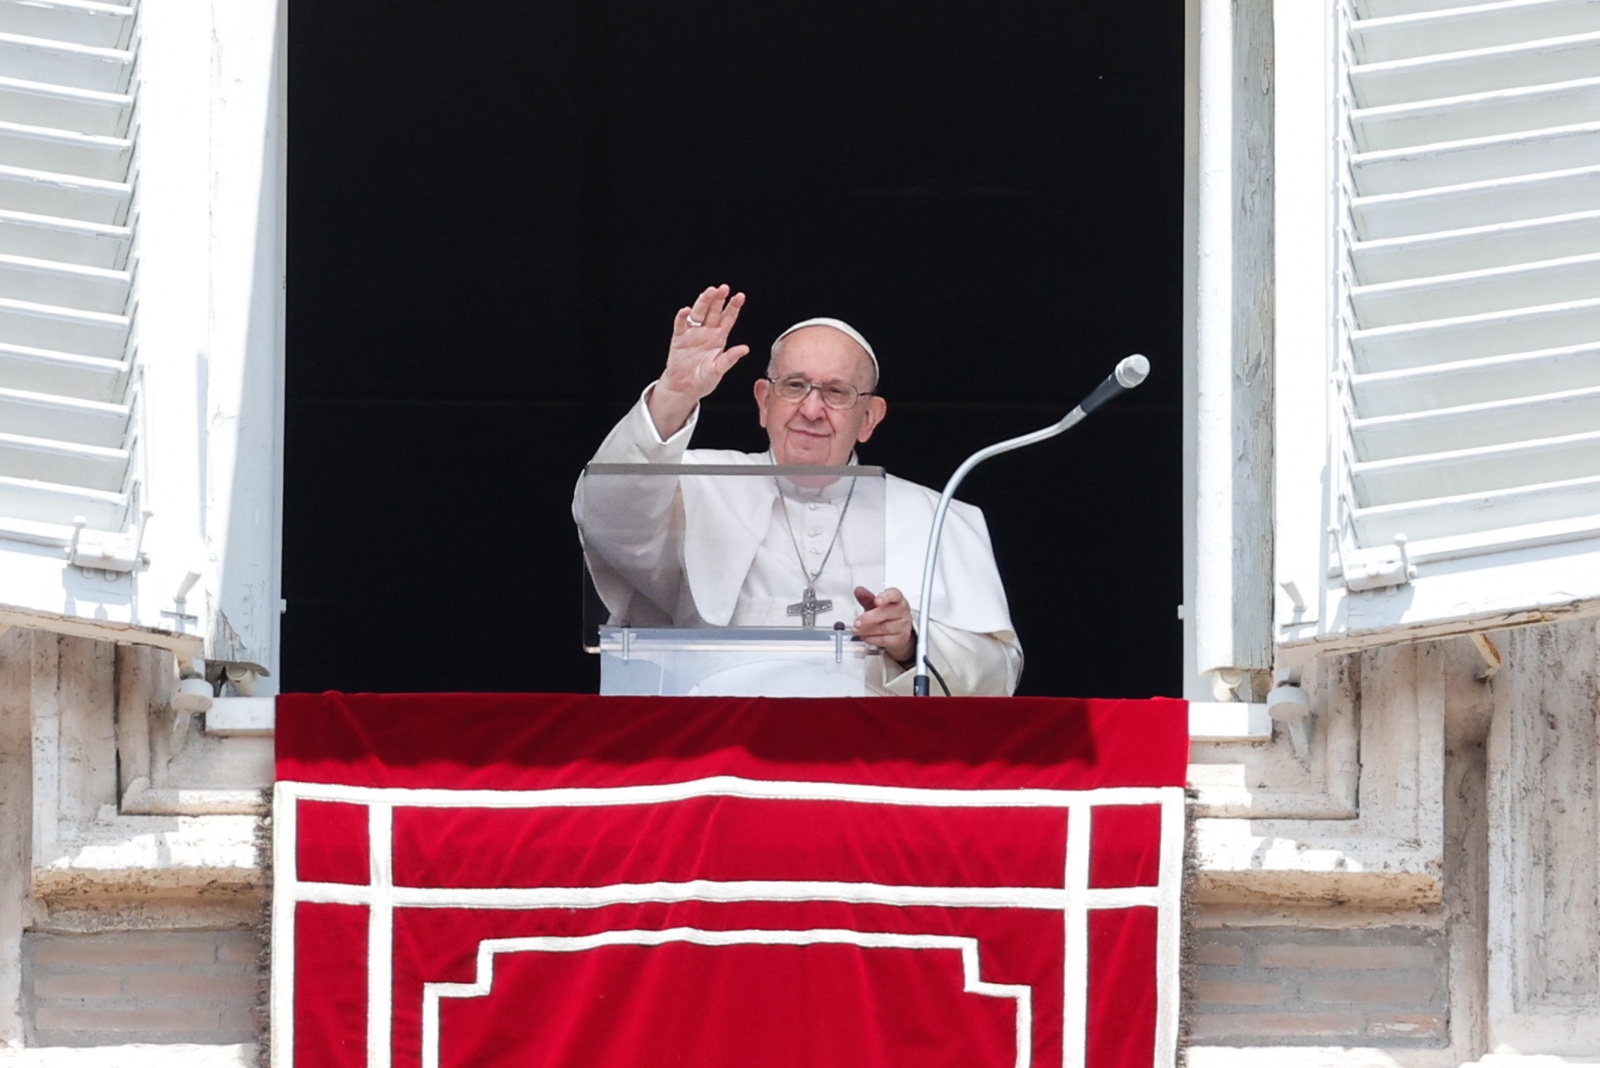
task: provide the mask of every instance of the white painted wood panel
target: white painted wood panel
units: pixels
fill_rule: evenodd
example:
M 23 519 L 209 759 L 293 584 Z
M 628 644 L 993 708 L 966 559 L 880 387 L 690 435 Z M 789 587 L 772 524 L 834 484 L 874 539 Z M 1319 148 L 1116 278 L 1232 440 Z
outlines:
M 7 343 L 103 358 L 120 359 L 126 350 L 131 324 L 130 318 L 124 315 L 80 310 L 67 306 L 0 297 L 0 339 Z
M 25 541 L 40 541 L 55 546 L 49 560 L 52 570 L 58 573 L 63 570 L 61 531 L 67 529 L 76 517 L 83 517 L 92 529 L 120 529 L 129 513 L 128 498 L 125 494 L 95 490 L 88 487 L 53 483 L 33 477 L 23 478 L 0 476 L 0 492 L 7 500 L 7 537 Z M 32 583 L 19 583 L 14 571 L 6 577 L 5 602 L 0 602 L 0 619 L 11 619 L 3 608 L 26 599 Z M 48 599 L 65 609 L 76 599 L 55 595 Z
M 105 92 L 123 93 L 128 91 L 133 67 L 132 52 L 122 49 L 86 46 L 10 34 L 0 30 L 0 69 L 10 78 Z
M 118 50 L 127 46 L 132 30 L 132 11 L 129 5 L 81 0 L 0 0 L 0 32 Z
M 1464 182 L 1397 194 L 1368 195 L 1357 192 L 1351 198 L 1351 213 L 1363 240 L 1432 234 L 1508 222 L 1531 221 L 1600 209 L 1600 168 L 1581 167 L 1483 182 Z
M 1351 509 L 1351 522 L 1362 544 L 1381 546 L 1402 534 L 1417 543 L 1411 554 L 1415 561 L 1424 561 L 1444 547 L 1433 542 L 1456 544 L 1454 539 L 1477 535 L 1476 544 L 1483 549 L 1497 548 L 1529 541 L 1591 536 L 1600 528 L 1600 475 L 1513 486 L 1497 490 L 1451 494 Z M 1582 573 L 1586 566 L 1579 563 L 1571 585 L 1578 590 L 1588 588 L 1593 577 Z
M 124 181 L 107 181 L 67 176 L 0 163 L 0 204 L 8 211 L 94 223 L 120 225 L 126 222 L 132 198 L 132 185 Z
M 132 227 L 102 224 L 12 211 L 0 210 L 0 255 L 52 260 L 58 264 L 117 270 L 126 267 L 132 243 Z
M 129 404 L 94 402 L 44 393 L 34 393 L 0 388 L 0 423 L 8 432 L 109 447 L 119 445 L 126 439 L 132 409 Z
M 1363 18 L 1380 18 L 1434 11 L 1440 11 L 1465 6 L 1473 0 L 1354 0 L 1354 9 Z
M 55 527 L 57 539 L 67 539 L 79 518 L 93 531 L 124 535 L 141 520 L 132 503 L 138 489 L 137 381 L 130 347 L 136 323 L 130 218 L 133 195 L 131 118 L 133 8 L 89 0 L 0 0 L 0 61 L 0 125 L 0 157 L 10 169 L 0 186 L 0 386 L 0 536 L 38 534 L 38 524 Z
M 283 123 L 282 6 L 278 0 L 168 0 L 143 7 L 90 0 L 0 0 L 0 627 L 8 623 L 163 646 L 193 657 L 213 634 L 226 634 L 237 654 L 276 668 L 277 470 L 280 461 Z
M 121 137 L 127 135 L 132 114 L 133 100 L 131 94 L 103 92 L 0 76 L 0 121 L 57 129 L 76 130 L 83 134 Z
M 83 134 L 74 131 L 0 121 L 0 158 L 25 162 L 34 170 L 112 181 L 123 181 L 127 176 L 132 153 L 132 142 L 126 138 Z
M 1349 336 L 1356 371 L 1366 372 L 1423 367 L 1433 363 L 1506 356 L 1517 353 L 1584 345 L 1600 338 L 1600 297 L 1538 307 L 1464 315 L 1457 318 L 1352 330 Z
M 1185 575 L 1186 696 L 1211 698 L 1211 673 L 1265 671 L 1271 668 L 1270 514 L 1259 505 L 1269 495 L 1274 443 L 1267 432 L 1272 402 L 1273 291 L 1271 199 L 1263 180 L 1270 143 L 1271 1 L 1200 0 L 1190 46 L 1200 82 L 1189 127 L 1195 172 L 1189 191 L 1197 257 L 1186 269 L 1191 285 L 1185 342 L 1185 421 L 1188 438 Z
M 1521 309 L 1584 300 L 1600 291 L 1600 253 L 1591 252 L 1585 255 L 1498 266 L 1475 271 L 1402 279 L 1348 289 L 1355 313 L 1363 327 L 1379 327 L 1449 319 L 1486 312 Z
M 1370 107 L 1444 98 L 1551 82 L 1569 81 L 1600 76 L 1600 33 L 1586 33 L 1561 38 L 1522 42 L 1471 51 L 1424 56 L 1408 60 L 1352 65 L 1349 77 L 1358 99 Z
M 1418 146 L 1358 152 L 1349 161 L 1360 195 L 1390 194 L 1419 191 L 1423 189 L 1560 171 L 1600 164 L 1600 123 L 1581 124 L 1470 138 Z
M 1443 231 L 1353 242 L 1352 259 L 1358 286 L 1450 275 L 1495 268 L 1515 267 L 1541 260 L 1557 260 L 1589 254 L 1600 245 L 1600 210 Z
M 1496 448 L 1473 448 L 1357 464 L 1356 479 L 1363 507 L 1424 501 L 1461 494 L 1527 487 L 1527 469 L 1530 463 L 1547 467 L 1553 481 L 1584 477 L 1600 459 L 1600 432 L 1590 431 L 1563 437 L 1539 439 Z
M 132 279 L 129 271 L 86 266 L 51 259 L 0 254 L 0 298 L 53 303 L 82 310 L 115 313 L 125 312 L 129 299 Z
M 126 478 L 129 455 L 126 448 L 71 444 L 57 440 L 0 432 L 0 475 L 10 477 L 112 492 L 120 491 Z
M 1358 62 L 1379 62 L 1456 52 L 1573 35 L 1600 30 L 1600 5 L 1591 0 L 1505 0 L 1499 3 L 1473 4 L 1387 16 L 1363 18 L 1355 23 L 1350 36 Z
M 1415 411 L 1352 421 L 1357 456 L 1364 460 L 1394 459 L 1423 453 L 1432 455 L 1596 432 L 1600 425 L 1600 389 L 1592 388 L 1497 400 L 1455 407 Z M 1560 461 L 1552 456 L 1549 473 L 1561 473 Z M 1531 452 L 1525 460 L 1536 465 L 1541 457 Z
M 1478 359 L 1465 360 L 1355 375 L 1352 380 L 1357 409 L 1366 417 L 1395 415 L 1413 411 L 1487 403 L 1525 394 L 1530 389 L 1562 391 L 1600 387 L 1600 342 L 1591 344 Z
M 1358 147 L 1364 150 L 1397 149 L 1516 133 L 1532 128 L 1575 126 L 1600 120 L 1600 78 L 1593 77 L 1579 80 L 1540 84 L 1480 93 L 1360 108 L 1353 113 Z
M 123 394 L 122 382 L 129 369 L 122 360 L 96 358 L 5 344 L 0 346 L 0 378 L 18 391 L 39 393 L 57 388 L 83 400 L 113 403 Z
M 1301 398 L 1280 416 L 1280 452 L 1316 403 L 1294 385 L 1322 377 L 1331 426 L 1322 457 L 1299 448 L 1301 478 L 1325 494 L 1320 530 L 1304 501 L 1293 513 L 1280 507 L 1277 576 L 1300 594 L 1278 600 L 1278 640 L 1295 655 L 1462 629 L 1559 604 L 1600 612 L 1600 1 L 1518 0 L 1455 5 L 1406 0 L 1329 0 L 1318 11 L 1280 5 L 1280 23 L 1326 19 L 1336 66 L 1321 102 L 1336 135 L 1320 179 L 1287 187 L 1298 200 L 1280 204 L 1279 217 L 1301 214 L 1331 186 L 1335 220 L 1319 247 L 1335 313 L 1319 360 L 1281 363 L 1277 388 Z M 1284 113 L 1280 99 L 1278 132 L 1304 124 L 1305 112 Z M 1570 557 L 1572 577 L 1557 577 L 1551 551 Z M 1279 71 L 1313 60 L 1279 53 Z
M 276 668 L 281 438 L 285 56 L 283 0 L 173 0 L 137 5 L 85 0 L 0 0 L 0 629 L 7 624 L 173 649 L 186 658 L 211 649 Z

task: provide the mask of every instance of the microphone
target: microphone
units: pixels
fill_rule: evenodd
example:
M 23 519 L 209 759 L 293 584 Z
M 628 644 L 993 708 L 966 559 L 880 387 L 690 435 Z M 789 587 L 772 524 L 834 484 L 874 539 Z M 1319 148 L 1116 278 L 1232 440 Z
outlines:
M 1142 354 L 1132 354 L 1120 361 L 1114 371 L 1079 404 L 1085 416 L 1091 414 L 1124 392 L 1141 384 L 1149 374 L 1149 361 Z
M 1141 354 L 1131 354 L 1120 361 L 1113 372 L 1082 401 L 1054 425 L 991 445 L 969 456 L 957 469 L 946 483 L 935 510 L 925 562 L 919 601 L 915 662 L 918 670 L 914 678 L 914 696 L 929 696 L 928 623 L 935 563 L 945 517 L 956 490 L 969 472 L 982 462 L 994 456 L 1045 441 L 1066 431 L 1123 393 L 1141 384 L 1149 374 L 1149 360 Z

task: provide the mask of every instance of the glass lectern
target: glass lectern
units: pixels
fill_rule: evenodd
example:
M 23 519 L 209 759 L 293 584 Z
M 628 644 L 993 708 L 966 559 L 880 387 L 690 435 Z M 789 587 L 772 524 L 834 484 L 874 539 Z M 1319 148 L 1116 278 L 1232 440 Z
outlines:
M 601 657 L 601 694 L 760 696 L 844 696 L 877 693 L 884 677 L 880 651 L 852 637 L 849 626 L 861 610 L 854 592 L 858 586 L 877 593 L 885 587 L 884 472 L 878 467 L 804 467 L 740 464 L 595 464 L 584 469 L 573 505 L 585 556 L 584 645 Z

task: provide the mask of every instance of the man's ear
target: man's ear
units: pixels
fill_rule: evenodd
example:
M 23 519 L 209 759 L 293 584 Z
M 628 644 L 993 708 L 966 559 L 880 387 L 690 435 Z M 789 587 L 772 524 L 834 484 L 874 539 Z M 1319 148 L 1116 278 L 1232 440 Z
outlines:
M 767 401 L 772 385 L 765 377 L 757 378 L 753 385 L 754 396 L 758 407 L 760 427 L 767 427 Z
M 867 407 L 860 430 L 857 435 L 857 442 L 864 442 L 870 439 L 876 427 L 886 415 L 887 405 L 883 397 L 876 396 L 866 397 Z

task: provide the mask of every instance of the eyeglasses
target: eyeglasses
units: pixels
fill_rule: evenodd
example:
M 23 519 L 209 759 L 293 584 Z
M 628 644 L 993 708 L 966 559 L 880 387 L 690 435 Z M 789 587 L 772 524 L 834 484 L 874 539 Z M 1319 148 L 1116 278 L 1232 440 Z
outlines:
M 837 410 L 848 410 L 854 407 L 861 397 L 875 395 L 875 390 L 862 391 L 846 383 L 835 383 L 821 384 L 812 382 L 802 376 L 793 376 L 777 379 L 768 376 L 767 380 L 771 382 L 778 398 L 787 402 L 801 402 L 814 390 L 818 391 L 824 404 L 828 407 Z

